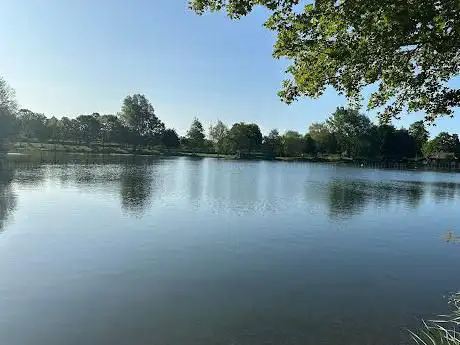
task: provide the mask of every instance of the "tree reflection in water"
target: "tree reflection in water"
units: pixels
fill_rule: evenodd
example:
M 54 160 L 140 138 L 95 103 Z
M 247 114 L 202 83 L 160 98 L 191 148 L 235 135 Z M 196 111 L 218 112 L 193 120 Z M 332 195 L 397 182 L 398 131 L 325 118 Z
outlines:
M 6 164 L 0 164 L 0 175 L 0 233 L 5 230 L 5 226 L 9 218 L 16 208 L 17 201 L 16 196 L 12 188 L 12 183 L 14 175 L 14 171 L 11 169 L 5 167 Z
M 368 206 L 373 204 L 380 207 L 384 207 L 396 202 L 396 203 L 413 208 L 417 208 L 425 196 L 425 192 L 429 190 L 436 201 L 451 199 L 455 197 L 460 189 L 460 185 L 456 183 L 434 182 L 435 183 L 416 181 L 382 181 L 360 180 L 331 180 L 327 185 L 327 200 L 330 216 L 333 218 L 344 218 L 353 216 L 362 213 Z
M 353 216 L 362 213 L 369 205 L 373 204 L 379 207 L 385 207 L 395 202 L 400 203 L 412 208 L 418 207 L 425 193 L 426 184 L 420 182 L 408 181 L 385 181 L 343 180 L 334 180 L 328 183 L 328 198 L 327 198 L 329 213 L 332 218 L 344 218 Z
M 121 187 L 120 190 L 122 208 L 130 214 L 137 216 L 141 216 L 145 212 L 146 208 L 150 205 L 152 196 L 152 175 L 148 165 L 125 165 L 121 173 L 120 182 Z

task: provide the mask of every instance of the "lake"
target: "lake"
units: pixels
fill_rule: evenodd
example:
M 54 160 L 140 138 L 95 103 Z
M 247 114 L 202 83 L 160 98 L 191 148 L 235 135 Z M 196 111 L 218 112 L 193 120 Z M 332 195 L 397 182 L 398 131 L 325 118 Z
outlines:
M 0 177 L 0 345 L 122 345 L 166 344 L 170 345 L 349 344 L 401 344 L 407 340 L 407 329 L 418 328 L 420 320 L 448 311 L 446 297 L 460 288 L 460 245 L 446 242 L 442 237 L 450 230 L 460 229 L 460 175 L 436 172 L 379 170 L 320 164 L 236 161 L 182 158 L 161 159 L 145 158 L 121 158 L 108 161 L 73 161 L 59 164 L 3 163 Z

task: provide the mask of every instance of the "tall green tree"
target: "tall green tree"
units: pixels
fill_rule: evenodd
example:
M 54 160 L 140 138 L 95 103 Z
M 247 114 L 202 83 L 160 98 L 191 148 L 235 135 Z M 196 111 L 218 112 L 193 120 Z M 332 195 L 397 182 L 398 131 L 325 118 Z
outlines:
M 451 158 L 460 157 L 460 143 L 459 138 L 457 134 L 450 134 L 446 132 L 441 132 L 432 140 L 426 142 L 423 148 L 423 152 L 426 157 L 433 158 Z
M 61 139 L 60 135 L 61 135 L 59 122 L 61 122 L 54 116 L 50 118 L 47 118 L 45 123 L 46 129 L 46 134 L 48 138 L 54 141 L 57 141 Z
M 209 10 L 213 11 L 226 10 L 229 16 L 234 19 L 247 15 L 256 6 L 263 5 L 271 15 L 264 25 L 278 36 L 273 52 L 276 58 L 287 58 L 292 62 L 286 71 L 291 76 L 284 82 L 280 97 L 288 103 L 301 96 L 316 97 L 322 95 L 327 86 L 331 86 L 354 102 L 358 102 L 365 86 L 378 84 L 368 100 L 368 107 L 372 109 L 384 106 L 383 118 L 388 119 L 392 116 L 397 116 L 406 108 L 410 111 L 423 111 L 430 120 L 442 115 L 453 115 L 453 109 L 460 104 L 460 89 L 446 82 L 459 74 L 458 44 L 460 37 L 458 26 L 460 19 L 460 3 L 456 0 L 383 1 L 379 0 L 339 0 L 335 1 L 319 0 L 306 1 L 304 7 L 298 7 L 299 0 L 189 0 L 189 7 L 199 14 Z
M 288 157 L 298 157 L 303 153 L 305 145 L 304 139 L 302 135 L 296 131 L 291 131 L 286 132 L 282 137 L 283 149 L 284 155 Z
M 195 117 L 187 134 L 188 143 L 191 149 L 203 149 L 205 145 L 205 134 L 203 126 L 201 122 L 196 118 Z
M 211 125 L 209 129 L 209 137 L 213 145 L 216 152 L 221 153 L 227 153 L 229 149 L 229 141 L 228 143 L 229 129 L 222 121 L 218 120 L 216 125 Z
M 124 99 L 120 116 L 122 120 L 135 136 L 137 139 L 136 143 L 145 142 L 160 138 L 165 128 L 164 124 L 159 119 L 156 115 L 152 105 L 144 95 L 140 94 L 135 94 L 131 96 L 128 96 Z
M 118 143 L 122 143 L 126 134 L 126 129 L 118 117 L 114 115 L 104 115 L 99 117 L 100 128 L 100 132 L 101 138 L 103 142 Z
M 334 135 L 325 123 L 312 123 L 309 128 L 309 133 L 310 137 L 314 140 L 316 144 L 316 148 L 317 152 L 322 153 L 327 153 L 331 154 L 337 152 L 337 141 Z
M 101 132 L 101 124 L 99 121 L 99 117 L 93 114 L 94 115 L 81 115 L 76 118 L 78 125 L 78 131 L 80 140 L 84 141 L 88 144 L 95 141 L 100 138 Z
M 29 139 L 37 139 L 41 141 L 46 139 L 48 135 L 47 121 L 46 115 L 33 112 L 27 109 L 20 109 L 17 114 L 17 118 L 19 122 L 20 128 L 20 133 L 24 138 Z
M 246 125 L 247 129 L 247 134 L 249 139 L 249 143 L 248 152 L 250 152 L 259 151 L 261 148 L 263 136 L 259 127 L 257 124 L 252 123 Z
M 75 120 L 72 120 L 67 117 L 62 117 L 59 124 L 60 130 L 60 136 L 62 141 L 66 141 L 69 140 L 73 141 L 77 140 L 76 128 L 75 124 L 76 124 Z
M 417 144 L 414 138 L 410 135 L 408 129 L 402 128 L 395 131 L 394 144 L 396 154 L 394 155 L 398 158 L 414 158 L 417 154 Z
M 233 152 L 238 152 L 249 153 L 260 150 L 262 145 L 262 141 L 263 137 L 259 127 L 255 124 L 248 124 L 241 122 L 239 123 L 235 123 L 230 130 L 229 136 L 231 145 Z
M 282 139 L 277 129 L 272 129 L 268 135 L 263 137 L 262 146 L 262 152 L 269 157 L 280 157 L 283 151 L 283 146 Z
M 415 140 L 417 147 L 417 153 L 421 153 L 423 147 L 428 140 L 429 136 L 429 132 L 426 129 L 426 127 L 424 121 L 417 121 L 410 125 L 409 129 L 409 133 L 411 137 Z
M 385 124 L 380 124 L 376 129 L 376 133 L 372 137 L 374 140 L 374 144 L 376 148 L 375 152 L 382 158 L 388 158 L 393 157 L 398 150 L 398 147 L 395 146 L 395 142 L 394 138 L 395 138 L 396 129 L 393 125 Z
M 170 148 L 176 148 L 180 146 L 180 142 L 179 137 L 174 129 L 165 129 L 165 130 L 162 135 L 162 143 L 165 147 Z
M 17 105 L 15 97 L 15 92 L 7 83 L 1 76 L 0 78 L 0 152 L 6 150 L 7 139 L 14 134 L 16 126 L 16 119 L 15 114 L 17 109 Z
M 364 153 L 369 145 L 368 135 L 372 126 L 370 119 L 366 116 L 359 113 L 357 110 L 344 108 L 338 108 L 327 121 L 327 124 L 332 132 L 335 136 L 342 151 L 347 152 L 347 154 L 353 157 Z
M 317 152 L 316 142 L 315 141 L 312 137 L 310 133 L 307 133 L 304 137 L 304 149 L 303 151 L 306 155 L 315 156 Z

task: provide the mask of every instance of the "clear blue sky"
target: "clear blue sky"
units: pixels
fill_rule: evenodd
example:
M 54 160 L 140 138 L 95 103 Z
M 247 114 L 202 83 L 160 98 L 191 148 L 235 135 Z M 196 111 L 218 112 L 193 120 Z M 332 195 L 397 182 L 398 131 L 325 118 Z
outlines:
M 238 22 L 232 22 L 222 14 L 211 14 L 200 17 L 187 10 L 187 0 L 82 0 L 74 1 L 52 0 L 0 0 L 1 15 L 0 26 L 0 73 L 16 91 L 21 107 L 59 117 L 93 113 L 110 114 L 119 111 L 122 100 L 127 94 L 142 93 L 149 98 L 161 120 L 181 134 L 185 133 L 195 115 L 207 126 L 219 119 L 230 125 L 236 121 L 254 122 L 259 124 L 264 133 L 275 127 L 282 132 L 290 128 L 304 133 L 311 122 L 322 121 L 338 106 L 347 104 L 344 99 L 331 90 L 318 100 L 305 99 L 289 106 L 280 102 L 276 94 L 281 84 L 286 63 L 272 59 L 273 34 L 261 26 L 266 14 L 261 10 Z M 437 127 L 430 129 L 434 134 L 442 130 L 460 132 L 460 120 L 456 119 L 439 119 Z M 411 115 L 394 125 L 406 125 L 422 117 Z

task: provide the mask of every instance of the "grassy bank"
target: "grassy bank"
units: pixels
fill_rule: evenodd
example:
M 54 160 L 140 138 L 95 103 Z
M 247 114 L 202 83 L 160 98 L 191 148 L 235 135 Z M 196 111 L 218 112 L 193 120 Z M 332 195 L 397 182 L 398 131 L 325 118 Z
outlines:
M 111 144 L 107 144 L 61 143 L 46 143 L 24 142 L 17 142 L 9 144 L 9 152 L 36 155 L 41 152 L 52 152 L 74 154 L 101 154 L 124 155 L 140 155 L 163 156 L 175 156 L 198 157 L 202 158 L 206 157 L 224 159 L 257 160 L 271 160 L 287 162 L 297 162 L 301 161 L 306 162 L 348 162 L 349 160 L 341 158 L 339 155 L 307 156 L 299 157 L 270 157 L 261 153 L 220 154 L 213 152 L 199 152 L 183 149 L 167 149 L 158 147 L 154 148 L 139 147 L 135 147 L 127 145 Z
M 139 147 L 135 148 L 131 146 L 125 145 L 125 146 L 117 144 L 101 144 L 99 143 L 95 144 L 73 143 L 46 143 L 24 142 L 16 142 L 10 144 L 9 151 L 11 152 L 24 153 L 35 153 L 41 151 L 53 152 L 76 153 L 107 154 L 134 154 L 157 155 L 162 153 L 158 150 L 149 148 Z
M 288 157 L 271 157 L 259 152 L 232 154 L 218 154 L 214 152 L 198 152 L 181 148 L 173 149 L 168 149 L 161 147 L 145 147 L 105 143 L 95 143 L 89 144 L 69 142 L 56 143 L 16 142 L 9 144 L 8 152 L 28 154 L 36 156 L 38 155 L 61 154 L 113 155 L 122 156 L 181 156 L 201 158 L 207 157 L 212 158 L 227 159 L 250 160 L 267 160 L 285 162 L 309 162 L 330 163 L 347 165 L 370 168 L 418 170 L 422 169 L 429 170 L 454 171 L 460 171 L 460 162 L 456 161 L 426 161 L 422 159 L 388 160 L 361 158 L 352 159 L 341 156 L 337 154 L 326 154 L 314 156 Z

